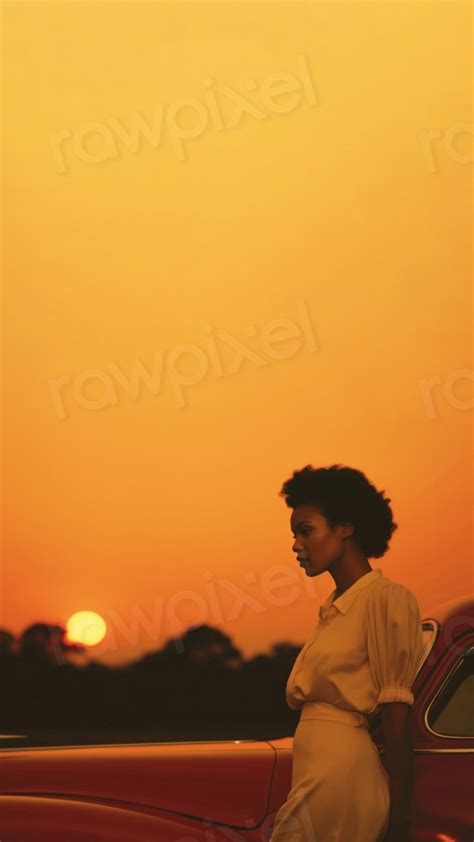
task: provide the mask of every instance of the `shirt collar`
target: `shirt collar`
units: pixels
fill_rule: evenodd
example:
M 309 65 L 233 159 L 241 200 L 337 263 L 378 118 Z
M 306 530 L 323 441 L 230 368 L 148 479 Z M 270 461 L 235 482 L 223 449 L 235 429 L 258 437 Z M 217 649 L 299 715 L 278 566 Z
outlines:
M 372 570 L 360 577 L 340 596 L 336 599 L 334 599 L 337 588 L 333 590 L 325 601 L 321 606 L 319 612 L 321 618 L 324 619 L 330 612 L 335 613 L 333 609 L 336 609 L 343 614 L 347 613 L 360 590 L 371 584 L 376 579 L 383 574 L 381 569 L 377 568 Z

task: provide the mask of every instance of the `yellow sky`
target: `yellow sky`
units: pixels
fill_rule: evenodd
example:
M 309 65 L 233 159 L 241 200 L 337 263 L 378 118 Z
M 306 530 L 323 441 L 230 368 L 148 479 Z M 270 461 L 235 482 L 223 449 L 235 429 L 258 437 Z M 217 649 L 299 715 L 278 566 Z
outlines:
M 102 653 L 113 661 L 156 647 L 188 625 L 205 621 L 229 634 L 247 656 L 280 640 L 303 641 L 333 583 L 329 575 L 308 582 L 294 565 L 287 508 L 277 492 L 296 466 L 341 463 L 359 468 L 391 498 L 398 527 L 387 555 L 371 564 L 416 591 L 422 611 L 472 589 L 472 160 L 471 5 L 466 3 L 12 3 L 4 3 L 4 221 L 3 626 L 17 633 L 34 620 L 64 623 L 76 610 L 98 611 L 115 631 Z

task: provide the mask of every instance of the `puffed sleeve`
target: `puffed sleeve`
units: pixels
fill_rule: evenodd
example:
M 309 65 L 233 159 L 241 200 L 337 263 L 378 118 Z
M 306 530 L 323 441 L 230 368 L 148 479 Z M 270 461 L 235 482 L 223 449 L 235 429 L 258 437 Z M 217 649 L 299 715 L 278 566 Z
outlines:
M 377 705 L 387 702 L 400 701 L 413 705 L 414 696 L 411 688 L 424 651 L 421 616 L 416 598 L 412 592 L 400 583 L 389 581 L 381 588 L 374 592 L 367 605 L 367 617 L 368 629 L 367 644 L 369 664 L 374 684 L 378 692 Z

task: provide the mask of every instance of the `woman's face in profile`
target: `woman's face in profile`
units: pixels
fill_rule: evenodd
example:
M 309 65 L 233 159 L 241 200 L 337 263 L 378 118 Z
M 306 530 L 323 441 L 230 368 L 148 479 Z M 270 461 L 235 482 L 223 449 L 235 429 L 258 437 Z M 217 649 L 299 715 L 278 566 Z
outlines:
M 308 505 L 302 505 L 294 508 L 290 520 L 290 528 L 295 540 L 291 549 L 296 555 L 300 564 L 308 576 L 320 575 L 338 558 L 343 550 L 343 542 L 340 536 L 340 531 L 338 527 L 332 528 L 325 517 L 316 506 Z

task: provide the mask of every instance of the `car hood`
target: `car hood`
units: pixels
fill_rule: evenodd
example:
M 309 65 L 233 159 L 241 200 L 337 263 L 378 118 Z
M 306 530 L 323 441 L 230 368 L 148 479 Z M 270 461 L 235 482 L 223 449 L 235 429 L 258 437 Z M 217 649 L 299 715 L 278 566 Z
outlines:
M 92 746 L 4 750 L 0 752 L 0 792 L 7 793 L 65 796 L 74 796 L 90 800 L 97 799 L 159 809 L 248 829 L 260 823 L 266 815 L 276 751 L 265 741 L 232 741 Z

